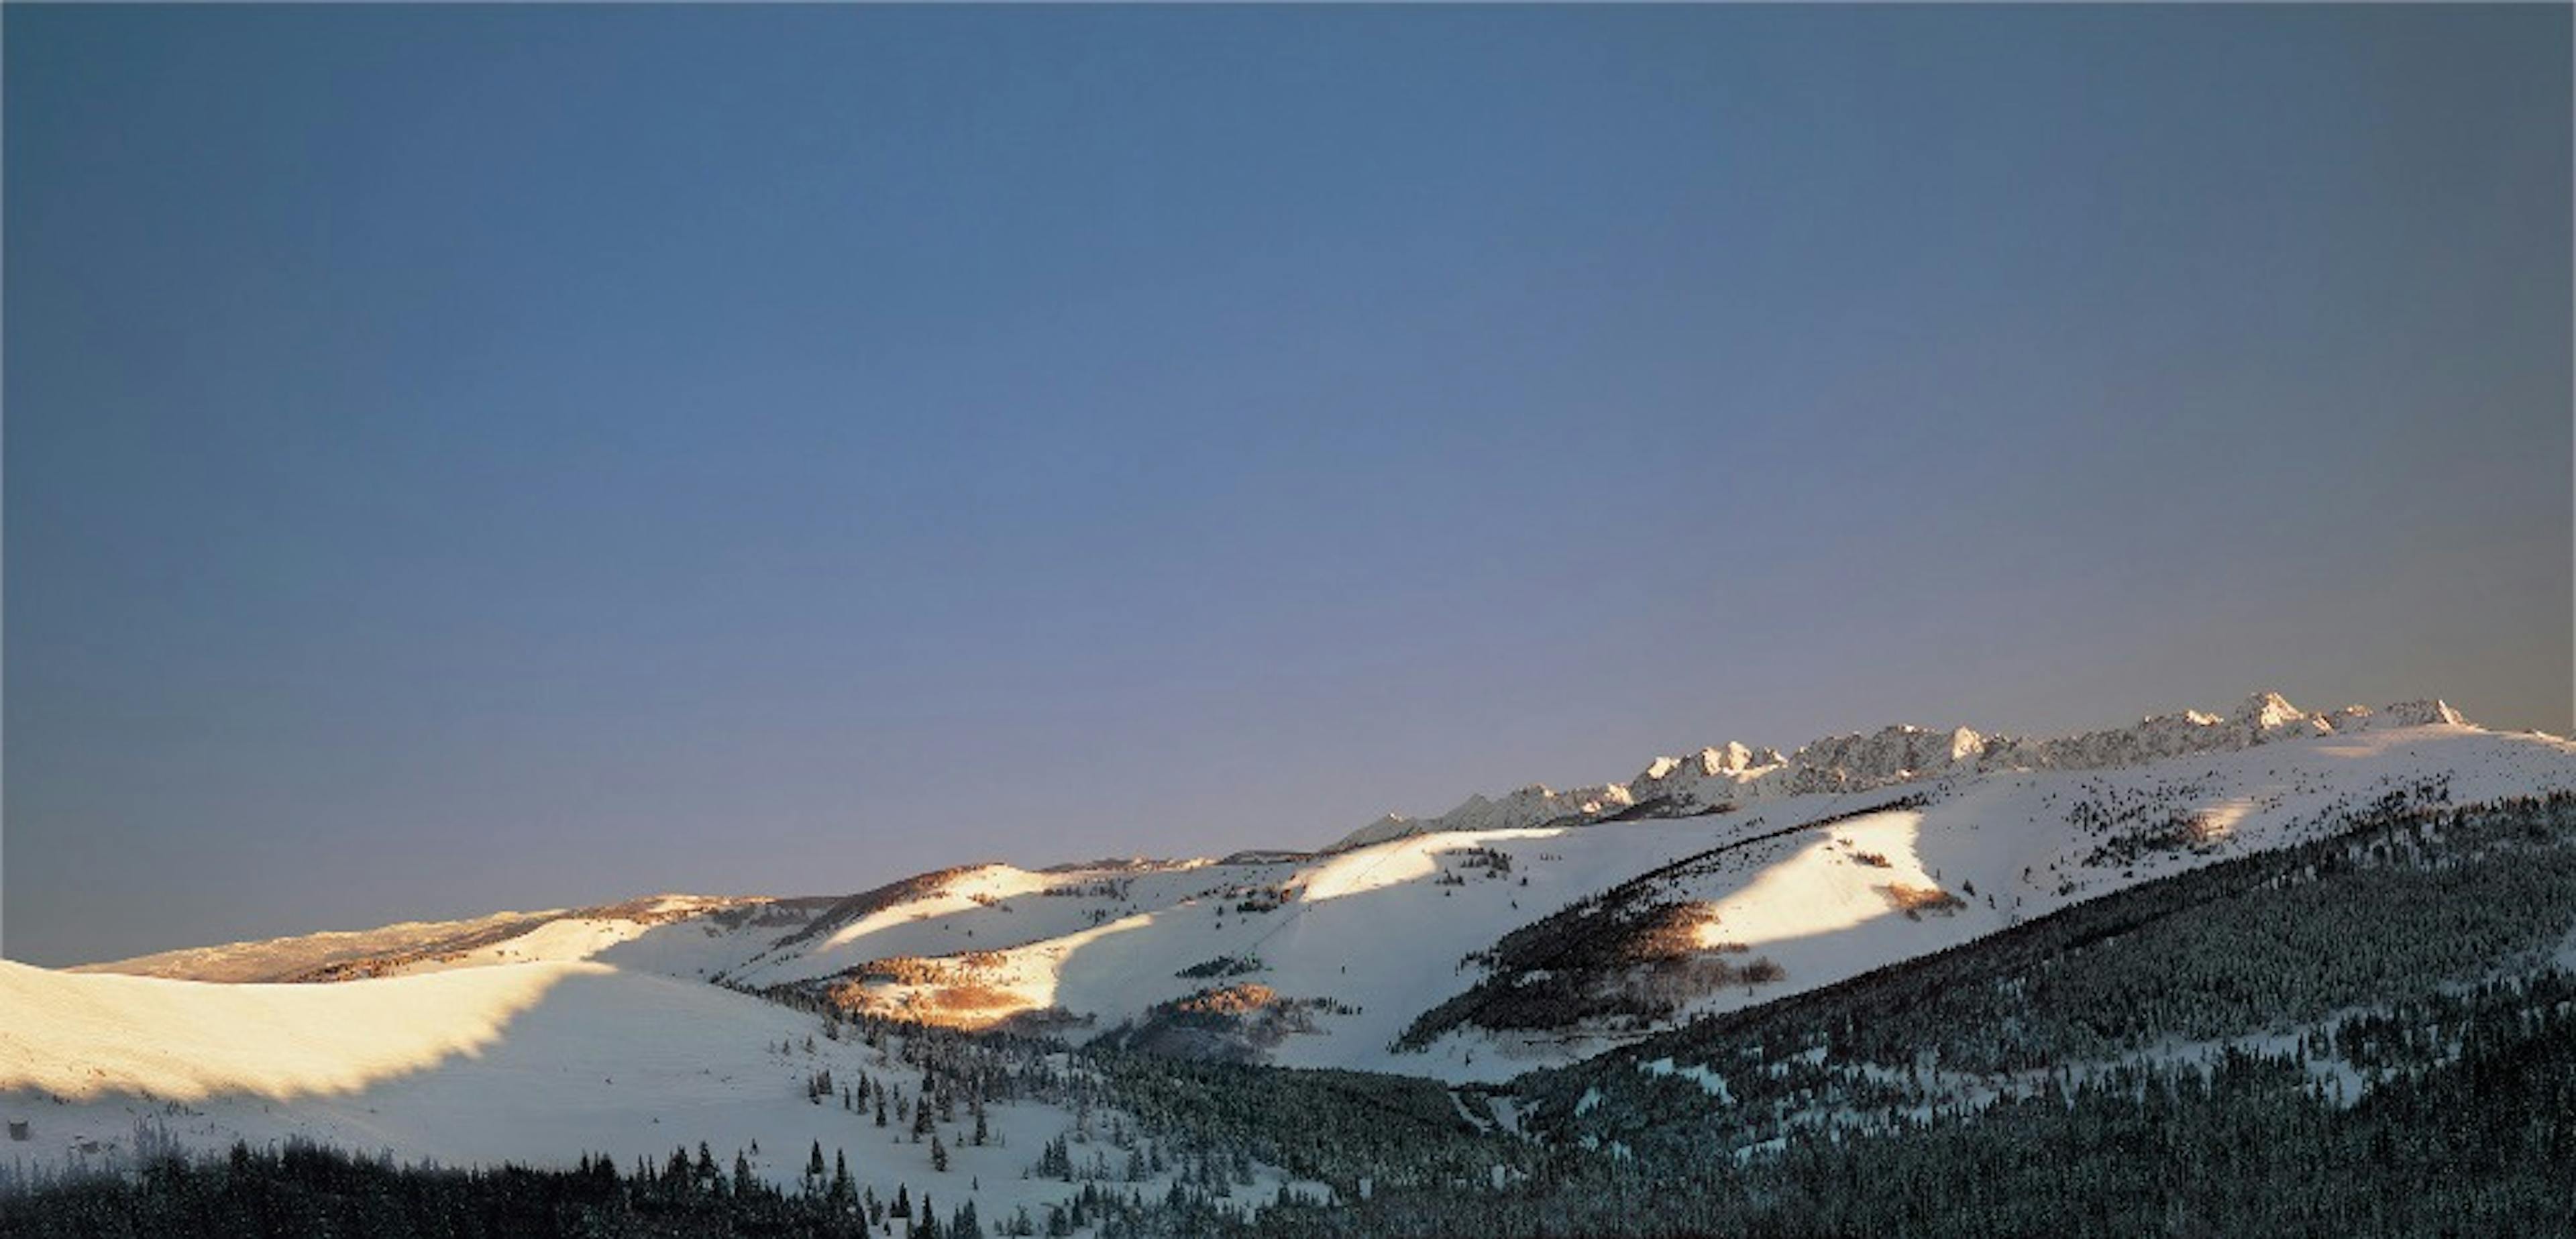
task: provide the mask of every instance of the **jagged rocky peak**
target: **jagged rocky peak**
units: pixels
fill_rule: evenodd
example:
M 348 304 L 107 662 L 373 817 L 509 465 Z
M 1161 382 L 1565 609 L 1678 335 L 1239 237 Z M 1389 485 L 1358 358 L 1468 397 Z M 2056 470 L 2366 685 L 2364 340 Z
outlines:
M 2458 711 L 2440 699 L 2418 699 L 2392 704 L 2376 712 L 2359 705 L 2347 706 L 2322 717 L 2330 720 L 2332 732 L 2349 733 L 2391 728 L 2425 726 L 2475 726 Z
M 2456 710 L 2440 699 L 2422 699 L 2392 704 L 2381 715 L 2384 726 L 2408 726 L 2431 725 L 2470 726 L 2469 721 Z
M 1892 725 L 1869 735 L 1853 734 L 1820 739 L 1801 748 L 1787 760 L 1792 770 L 1806 772 L 1815 780 L 1837 784 L 1880 781 L 1948 770 L 1981 757 L 1987 750 L 1983 736 L 1964 727 L 1942 732 L 1911 725 Z
M 1732 774 L 1745 772 L 1758 764 L 1770 764 L 1779 760 L 1776 753 L 1765 749 L 1770 761 L 1757 762 L 1755 751 L 1740 742 L 1730 741 L 1722 747 L 1703 749 L 1698 756 L 1702 774 Z
M 1539 783 L 1526 786 L 1495 800 L 1476 794 L 1437 820 L 1439 829 L 1505 829 L 1538 824 L 1570 816 L 1588 815 L 1627 807 L 1634 802 L 1626 785 L 1611 783 L 1558 791 Z
M 2279 693 L 2268 691 L 2251 695 L 2231 717 L 2231 721 L 2249 727 L 2254 733 L 2267 738 L 2284 732 L 2321 734 L 2332 730 L 2332 724 L 2325 715 L 2311 716 L 2295 707 Z
M 1419 833 L 1527 827 L 1574 818 L 1592 818 L 1651 802 L 1674 812 L 1709 809 L 1766 796 L 1861 790 L 1917 779 L 2009 769 L 2084 769 L 2130 765 L 2198 752 L 2230 749 L 2303 738 L 2399 727 L 2472 724 L 2440 699 L 2401 702 L 2376 713 L 2358 705 L 2310 715 L 2276 691 L 2251 694 L 2227 717 L 2192 710 L 2146 716 L 2133 726 L 2047 739 L 1902 725 L 1817 739 L 1787 755 L 1733 741 L 1686 756 L 1657 756 L 1631 780 L 1559 792 L 1536 784 L 1495 800 L 1478 794 L 1440 817 L 1416 820 L 1391 813 L 1334 845 L 1341 850 Z
M 1778 765 L 1786 760 L 1777 750 L 1752 748 L 1741 743 L 1731 741 L 1722 746 L 1705 748 L 1687 757 L 1658 756 L 1626 788 L 1633 802 L 1640 802 L 1707 779 L 1740 776 L 1759 769 Z
M 1587 818 L 1628 808 L 1636 802 L 1627 784 L 1608 783 L 1559 791 L 1542 784 L 1531 784 L 1496 799 L 1476 793 L 1447 813 L 1429 819 L 1415 819 L 1391 812 L 1334 843 L 1332 850 L 1344 850 L 1419 834 L 1471 830 L 1516 829 L 1576 818 Z

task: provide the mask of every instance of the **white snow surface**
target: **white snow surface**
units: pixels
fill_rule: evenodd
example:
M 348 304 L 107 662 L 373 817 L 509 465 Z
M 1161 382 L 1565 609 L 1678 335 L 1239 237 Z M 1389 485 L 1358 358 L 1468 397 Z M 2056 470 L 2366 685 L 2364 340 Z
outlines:
M 995 1103 L 987 1115 L 998 1143 L 975 1147 L 956 1124 L 940 1128 L 952 1156 L 947 1172 L 932 1170 L 929 1149 L 836 1104 L 810 1105 L 802 1089 L 810 1073 L 829 1068 L 841 1084 L 863 1072 L 919 1096 L 920 1073 L 857 1041 L 815 1037 L 820 1021 L 776 1004 L 706 984 L 583 962 L 508 963 L 338 984 L 225 984 L 60 972 L 0 961 L 0 1117 L 31 1124 L 31 1142 L 11 1154 L 99 1166 L 130 1144 L 137 1120 L 157 1121 L 189 1148 L 220 1151 L 239 1138 L 260 1146 L 298 1135 L 364 1155 L 386 1150 L 407 1163 L 567 1165 L 586 1152 L 660 1164 L 674 1148 L 706 1142 L 729 1172 L 733 1153 L 756 1145 L 755 1172 L 792 1186 L 813 1142 L 848 1157 L 854 1178 L 889 1200 L 900 1183 L 948 1210 L 971 1198 L 987 1220 L 1068 1197 L 1079 1185 L 1020 1177 L 1050 1139 L 1078 1130 L 1076 1116 L 1048 1104 Z M 1244 1198 L 1276 1191 L 1275 1173 Z M 1075 1144 L 1078 1160 L 1101 1144 Z M 1109 1112 L 1092 1113 L 1094 1134 Z
M 1255 864 L 1190 864 L 978 879 L 1019 892 L 978 902 L 947 892 L 892 905 L 795 949 L 770 953 L 733 976 L 752 985 L 835 977 L 861 959 L 977 953 L 973 981 L 1006 994 L 1018 1010 L 1064 1009 L 1077 1039 L 1145 1016 L 1153 1005 L 1234 981 L 1263 984 L 1283 997 L 1329 999 L 1357 1010 L 1315 1016 L 1316 1032 L 1291 1035 L 1267 1052 L 1276 1063 L 1400 1071 L 1458 1080 L 1491 1080 L 1592 1054 L 1621 1034 L 1454 1036 L 1424 1053 L 1392 1053 L 1388 1044 L 1425 1010 L 1466 989 L 1483 974 L 1463 958 L 1558 908 L 1684 856 L 1920 792 L 1929 803 L 1746 845 L 1668 892 L 1713 906 L 1718 921 L 1704 935 L 1780 964 L 1784 981 L 1702 995 L 1685 1015 L 1765 1001 L 1969 940 L 2069 903 L 2250 850 L 2281 846 L 2335 827 L 2343 813 L 2441 775 L 2455 804 L 2576 786 L 2576 747 L 2558 739 L 2438 724 L 2341 729 L 2103 769 L 1960 772 L 1906 786 L 1774 796 L 1713 816 L 1415 834 L 1328 855 Z M 2102 841 L 2069 817 L 2077 804 L 2199 820 L 2211 836 L 2203 847 L 2152 852 L 2124 862 L 2091 857 Z M 1906 916 L 1886 887 L 1947 891 L 1963 905 Z M 1181 978 L 1181 970 L 1227 957 L 1259 960 L 1260 969 L 1240 976 Z M 888 1000 L 929 996 L 939 987 L 870 982 Z M 1508 856 L 1510 876 L 1490 877 L 1471 848 Z M 1277 909 L 1242 911 L 1248 892 L 1278 892 Z
M 1658 756 L 1632 779 L 1558 794 L 1536 785 L 1496 802 L 1477 795 L 1450 813 L 1422 820 L 1391 813 L 1341 838 L 1331 850 L 1362 847 L 1405 835 L 1532 825 L 1564 817 L 1599 815 L 1660 801 L 1672 812 L 1740 804 L 1759 797 L 1864 789 L 1960 773 L 2113 768 L 2201 752 L 2240 749 L 2283 740 L 2409 726 L 2466 724 L 2464 717 L 2440 700 L 2403 701 L 2376 712 L 2357 705 L 2310 715 L 2269 691 L 2254 694 L 2226 717 L 2191 711 L 2146 717 L 2135 725 L 2052 739 L 1986 735 L 1962 726 L 1940 731 L 1907 724 L 1819 739 L 1788 753 L 1731 742 L 1684 757 Z
M 1603 822 L 1608 791 L 1528 792 L 1483 804 L 1489 825 L 1411 832 L 1325 854 L 1265 853 L 1233 861 L 1121 862 L 1043 872 L 980 864 L 840 900 L 661 900 L 535 918 L 464 950 L 420 952 L 456 936 L 448 926 L 242 945 L 99 966 L 163 976 L 78 975 L 0 964 L 0 1111 L 35 1118 L 46 1137 L 122 1138 L 134 1117 L 175 1105 L 183 1137 L 209 1143 L 303 1132 L 352 1148 L 461 1161 L 651 1155 L 706 1139 L 722 1160 L 756 1137 L 772 1177 L 793 1176 L 810 1139 L 847 1150 L 862 1181 L 954 1196 L 980 1174 L 986 1218 L 1064 1187 L 1017 1178 L 1069 1116 L 1035 1105 L 996 1114 L 1012 1149 L 960 1151 L 957 1168 L 933 1182 L 922 1149 L 803 1099 L 799 1083 L 817 1064 L 775 1048 L 816 1030 L 813 1017 L 705 983 L 842 985 L 878 1004 L 971 1025 L 1039 1015 L 1076 1041 L 1146 1018 L 1156 1004 L 1236 983 L 1337 1004 L 1262 1051 L 1267 1061 L 1491 1081 L 1580 1058 L 1650 1030 L 1593 1027 L 1506 1035 L 1467 1029 L 1410 1053 L 1390 1045 L 1416 1018 L 1484 976 L 1466 957 L 1558 909 L 1682 858 L 1729 849 L 1657 885 L 1657 895 L 1706 905 L 1702 945 L 1777 963 L 1781 980 L 1690 995 L 1681 1017 L 1760 1003 L 1964 942 L 2058 907 L 2176 871 L 2332 831 L 2350 811 L 2442 781 L 2452 804 L 2576 788 L 2576 745 L 2552 736 L 2480 730 L 2437 703 L 2309 716 L 2266 694 L 2230 717 L 2168 716 L 2116 731 L 2041 743 L 1908 728 L 1810 745 L 1793 758 L 1739 746 L 1656 763 L 1643 780 L 1728 788 L 1727 812 Z M 2087 814 L 2198 824 L 2199 845 L 2106 859 Z M 194 984 L 169 975 L 256 973 L 324 958 L 381 965 L 386 978 L 318 985 Z M 820 1043 L 829 1066 L 917 1084 L 855 1043 Z M 1958 907 L 1905 914 L 1894 887 L 1950 893 Z M 1242 975 L 1177 975 L 1226 958 L 1259 961 Z M 888 960 L 935 963 L 946 974 L 925 980 Z M 1917 794 L 1922 802 L 1798 828 Z

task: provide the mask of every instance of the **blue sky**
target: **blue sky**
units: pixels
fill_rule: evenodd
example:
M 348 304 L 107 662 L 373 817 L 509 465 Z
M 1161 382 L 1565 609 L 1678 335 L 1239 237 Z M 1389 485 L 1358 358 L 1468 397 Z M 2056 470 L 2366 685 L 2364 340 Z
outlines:
M 55 964 L 209 941 L 683 890 L 838 893 L 945 863 L 1319 844 L 1386 809 L 1437 813 L 1472 791 L 1626 776 L 1651 755 L 1734 738 L 1777 745 L 1898 720 L 2051 733 L 2278 688 L 2312 706 L 2441 694 L 2490 724 L 2570 728 L 2570 17 L 2564 8 L 24 8 L 6 10 L 6 941 L 9 956 Z

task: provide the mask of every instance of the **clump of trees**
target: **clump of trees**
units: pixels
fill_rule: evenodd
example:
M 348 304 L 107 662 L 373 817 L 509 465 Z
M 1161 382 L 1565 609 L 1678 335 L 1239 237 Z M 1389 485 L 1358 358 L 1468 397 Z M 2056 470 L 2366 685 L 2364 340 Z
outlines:
M 609 1158 L 584 1155 L 572 1169 L 443 1169 L 358 1157 L 311 1143 L 292 1141 L 266 1150 L 240 1144 L 218 1157 L 160 1156 L 130 1175 L 90 1175 L 0 1195 L 0 1232 L 14 1236 L 206 1237 L 356 1235 L 378 1238 L 645 1235 L 686 1239 L 757 1234 L 842 1239 L 891 1234 L 969 1239 L 1039 1233 L 1038 1222 L 1023 1211 L 989 1231 L 970 1200 L 945 1213 L 900 1185 L 891 1207 L 854 1184 L 845 1157 L 835 1156 L 828 1170 L 817 1143 L 796 1191 L 781 1190 L 753 1174 L 747 1157 L 738 1151 L 728 1173 L 705 1145 L 676 1149 L 661 1164 L 641 1160 L 624 1170 Z
M 1266 964 L 1256 955 L 1222 956 L 1180 969 L 1174 975 L 1182 979 L 1200 979 L 1236 976 L 1262 971 Z

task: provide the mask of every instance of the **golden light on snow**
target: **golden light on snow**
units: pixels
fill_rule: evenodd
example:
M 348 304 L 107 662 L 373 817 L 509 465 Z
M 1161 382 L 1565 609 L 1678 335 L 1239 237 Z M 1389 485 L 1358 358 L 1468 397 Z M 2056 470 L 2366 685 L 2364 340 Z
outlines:
M 1700 927 L 1701 944 L 1738 943 L 1754 946 L 1829 934 L 1898 913 L 1878 887 L 1900 883 L 1934 886 L 1917 857 L 1915 847 L 1923 816 L 1913 812 L 1894 812 L 1836 824 L 1822 838 L 1762 870 L 1751 882 L 1715 902 L 1718 921 Z
M 2196 842 L 2207 844 L 2223 840 L 2234 833 L 2239 823 L 2245 820 L 2254 810 L 2254 801 L 2250 797 L 2232 799 L 2215 804 L 2201 811 L 2195 823 Z
M 77 975 L 0 962 L 0 1092 L 33 1090 L 79 1101 L 115 1092 L 188 1102 L 223 1094 L 247 1094 L 275 1099 L 355 1092 L 381 1080 L 427 1070 L 455 1056 L 477 1056 L 500 1039 L 508 1025 L 569 976 L 613 973 L 606 965 L 577 962 L 515 964 L 405 977 L 310 985 L 231 985 L 109 975 Z
M 1047 876 L 1005 865 L 989 864 L 947 882 L 923 896 L 891 903 L 835 931 L 823 944 L 826 952 L 846 948 L 893 928 L 946 916 L 971 916 L 979 909 L 1015 897 L 1042 891 L 1051 884 Z
M 1098 995 L 1067 996 L 1067 965 L 1077 956 L 1090 955 L 1089 970 L 1109 972 L 1113 977 L 1124 975 L 1116 963 L 1136 945 L 1133 938 L 1123 943 L 1119 940 L 1151 929 L 1158 918 L 1155 913 L 1142 913 L 1107 922 L 1013 954 L 1023 970 L 1018 981 L 1030 998 L 1031 1010 L 1078 1003 L 1097 1007 Z M 1103 955 L 1108 957 L 1108 968 L 1100 967 Z
M 1306 878 L 1302 898 L 1307 903 L 1318 903 L 1436 877 L 1442 871 L 1437 857 L 1460 848 L 1513 840 L 1554 838 L 1564 835 L 1564 828 L 1535 828 L 1425 834 L 1355 851 L 1337 857 Z

